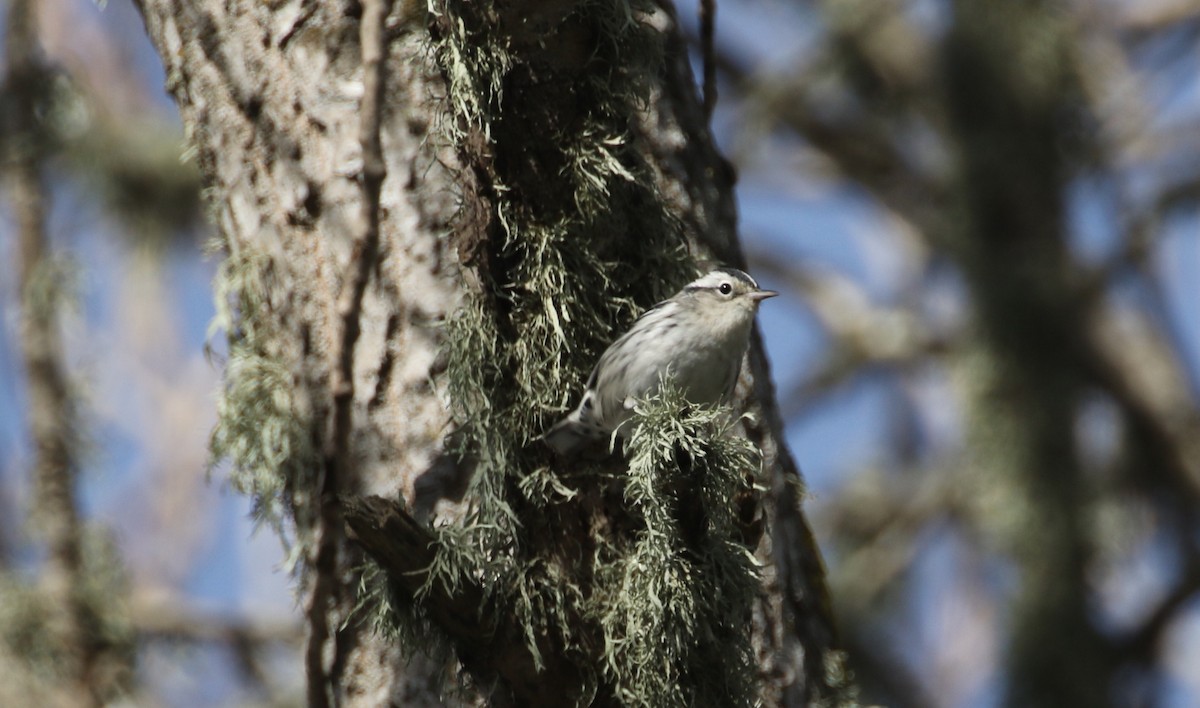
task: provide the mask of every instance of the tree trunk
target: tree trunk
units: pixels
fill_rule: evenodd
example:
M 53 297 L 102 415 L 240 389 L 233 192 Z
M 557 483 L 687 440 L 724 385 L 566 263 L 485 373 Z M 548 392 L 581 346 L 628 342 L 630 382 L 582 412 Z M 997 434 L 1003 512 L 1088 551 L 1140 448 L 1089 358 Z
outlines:
M 607 624 L 584 611 L 605 587 L 597 542 L 637 545 L 652 515 L 612 506 L 612 477 L 551 460 L 534 440 L 571 402 L 597 353 L 642 308 L 668 293 L 705 260 L 740 265 L 730 168 L 714 149 L 672 9 L 639 3 L 599 7 L 583 3 L 436 3 L 397 3 L 381 27 L 377 22 L 390 3 L 138 0 L 202 168 L 226 260 L 217 284 L 221 321 L 230 337 L 226 383 L 213 449 L 235 463 L 235 484 L 254 496 L 263 517 L 293 541 L 310 637 L 306 668 L 312 705 L 438 705 L 448 675 L 437 660 L 402 658 L 414 646 L 351 615 L 356 606 L 393 628 L 415 616 L 417 636 L 447 640 L 479 693 L 499 702 L 540 696 L 618 704 L 635 700 L 597 642 Z M 744 433 L 762 449 L 765 497 L 740 493 L 729 513 L 763 565 L 761 589 L 739 617 L 753 620 L 754 690 L 771 705 L 802 705 L 842 690 L 821 562 L 800 508 L 803 483 L 785 447 L 763 351 L 756 340 L 740 388 L 741 404 L 757 414 Z M 392 580 L 366 579 L 375 595 L 358 596 L 364 546 Z M 436 563 L 451 557 L 480 563 L 439 587 Z M 496 577 L 535 584 L 524 605 Z M 537 622 L 575 618 L 563 639 Z M 549 568 L 564 573 L 558 605 L 539 605 L 556 591 Z M 369 60 L 377 35 L 385 49 L 382 63 Z M 379 165 L 375 157 L 372 116 L 378 117 Z M 710 528 L 724 512 L 708 508 Z M 346 539 L 344 515 L 359 542 Z M 436 581 L 410 582 L 416 570 Z

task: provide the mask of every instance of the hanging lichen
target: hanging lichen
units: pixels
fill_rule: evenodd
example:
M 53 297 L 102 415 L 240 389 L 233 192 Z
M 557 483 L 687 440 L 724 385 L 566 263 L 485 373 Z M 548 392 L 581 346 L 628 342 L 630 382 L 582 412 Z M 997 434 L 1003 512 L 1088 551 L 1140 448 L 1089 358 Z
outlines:
M 759 582 L 751 551 L 737 540 L 732 499 L 751 486 L 760 466 L 756 449 L 735 433 L 728 409 L 687 406 L 678 392 L 668 389 L 640 405 L 623 458 L 561 466 L 537 439 L 571 405 L 599 352 L 646 307 L 667 296 L 696 274 L 676 217 L 663 206 L 630 125 L 633 112 L 644 109 L 661 63 L 660 36 L 646 19 L 655 11 L 651 4 L 582 2 L 558 21 L 587 43 L 568 87 L 535 47 L 522 47 L 490 5 L 447 0 L 433 4 L 433 53 L 447 81 L 441 137 L 456 147 L 471 176 L 461 201 L 474 218 L 461 220 L 459 239 L 475 239 L 470 267 L 480 285 L 448 325 L 446 373 L 460 455 L 476 469 L 467 494 L 470 510 L 462 524 L 438 527 L 439 551 L 428 582 L 452 585 L 468 578 L 482 585 L 497 613 L 515 617 L 535 657 L 551 651 L 576 663 L 583 678 L 577 699 L 582 705 L 602 696 L 630 705 L 750 705 L 756 701 L 756 670 L 750 646 L 750 607 Z M 433 629 L 417 602 L 404 602 L 377 575 L 370 585 L 380 623 L 413 637 Z

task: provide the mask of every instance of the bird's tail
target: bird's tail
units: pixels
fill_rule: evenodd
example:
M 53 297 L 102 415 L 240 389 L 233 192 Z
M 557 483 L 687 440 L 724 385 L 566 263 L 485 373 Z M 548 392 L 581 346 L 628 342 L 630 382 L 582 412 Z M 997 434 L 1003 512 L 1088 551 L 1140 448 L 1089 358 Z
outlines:
M 579 418 L 577 410 L 554 425 L 542 436 L 542 440 L 560 456 L 572 456 L 594 438 Z

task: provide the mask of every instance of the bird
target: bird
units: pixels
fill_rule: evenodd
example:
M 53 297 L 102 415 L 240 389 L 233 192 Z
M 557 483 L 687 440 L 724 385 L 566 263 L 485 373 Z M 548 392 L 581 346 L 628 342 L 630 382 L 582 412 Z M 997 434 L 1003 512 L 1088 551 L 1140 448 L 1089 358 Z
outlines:
M 719 267 L 686 285 L 677 294 L 645 311 L 628 330 L 606 349 L 589 375 L 580 404 L 542 436 L 545 443 L 560 456 L 572 456 L 596 441 L 609 439 L 632 414 L 635 404 L 656 392 L 664 379 L 669 379 L 681 389 L 687 401 L 696 404 L 711 404 L 730 400 L 735 386 L 760 302 L 779 293 L 762 289 L 750 275 L 733 267 Z

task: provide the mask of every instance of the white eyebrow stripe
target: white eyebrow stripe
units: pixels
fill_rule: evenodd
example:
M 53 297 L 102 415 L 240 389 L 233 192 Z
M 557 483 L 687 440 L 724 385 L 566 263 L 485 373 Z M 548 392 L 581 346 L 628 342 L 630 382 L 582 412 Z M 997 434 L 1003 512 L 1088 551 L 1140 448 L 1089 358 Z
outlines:
M 687 292 L 694 292 L 705 289 L 716 289 L 724 282 L 735 280 L 749 286 L 755 290 L 759 289 L 758 283 L 746 273 L 732 268 L 719 268 L 702 276 L 686 286 L 683 290 Z

